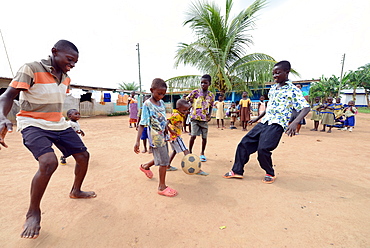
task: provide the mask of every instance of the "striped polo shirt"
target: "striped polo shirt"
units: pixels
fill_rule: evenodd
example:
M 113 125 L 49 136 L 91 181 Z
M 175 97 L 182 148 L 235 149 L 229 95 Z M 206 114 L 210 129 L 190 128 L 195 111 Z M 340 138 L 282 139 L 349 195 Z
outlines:
M 48 130 L 66 130 L 69 126 L 62 114 L 63 105 L 66 95 L 69 91 L 70 79 L 67 74 L 63 73 L 61 82 L 52 74 L 51 57 L 47 59 L 37 62 L 27 63 L 21 67 L 12 81 L 9 86 L 21 90 L 19 98 L 20 111 L 17 115 L 17 130 L 20 131 L 29 126 L 33 126 Z

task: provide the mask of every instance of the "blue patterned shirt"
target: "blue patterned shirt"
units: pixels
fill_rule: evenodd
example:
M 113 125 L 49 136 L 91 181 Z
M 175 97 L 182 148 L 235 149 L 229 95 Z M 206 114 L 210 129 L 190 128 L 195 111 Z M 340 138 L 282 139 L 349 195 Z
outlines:
M 155 148 L 162 147 L 166 145 L 165 129 L 167 124 L 166 111 L 164 103 L 161 99 L 160 102 L 160 106 L 153 104 L 149 99 L 144 102 L 142 109 L 141 118 L 139 125 L 148 126 L 148 135 L 149 141 L 151 146 Z
M 291 81 L 286 81 L 287 84 L 279 88 L 276 87 L 280 84 L 273 84 L 268 94 L 269 99 L 264 117 L 262 118 L 261 123 L 266 123 L 266 122 L 270 125 L 274 123 L 281 125 L 284 129 L 284 130 L 288 127 L 288 123 L 292 113 L 293 108 L 299 111 L 306 107 L 310 107 L 308 103 L 302 95 L 302 91 L 293 85 Z

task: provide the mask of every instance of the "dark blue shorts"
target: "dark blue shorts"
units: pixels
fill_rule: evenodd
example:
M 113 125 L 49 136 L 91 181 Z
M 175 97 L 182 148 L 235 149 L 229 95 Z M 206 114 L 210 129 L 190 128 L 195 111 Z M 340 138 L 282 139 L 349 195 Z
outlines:
M 54 152 L 52 146 L 53 144 L 62 152 L 65 157 L 78 153 L 86 151 L 87 149 L 81 139 L 75 131 L 71 128 L 64 130 L 58 131 L 46 130 L 36 127 L 31 126 L 26 128 L 21 131 L 23 138 L 23 142 L 26 147 L 31 151 L 36 160 L 42 155 L 49 152 Z
M 143 140 L 148 139 L 148 133 L 147 129 L 149 128 L 145 127 L 144 128 L 140 139 Z
M 355 116 L 350 116 L 352 117 L 347 117 L 345 121 L 344 120 L 344 124 L 345 126 L 354 127 L 355 125 Z

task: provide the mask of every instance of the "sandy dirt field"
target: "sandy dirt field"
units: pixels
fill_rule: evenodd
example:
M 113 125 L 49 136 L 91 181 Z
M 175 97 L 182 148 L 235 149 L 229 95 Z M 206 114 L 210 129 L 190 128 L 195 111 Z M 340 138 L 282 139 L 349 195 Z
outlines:
M 313 123 L 308 119 L 299 136 L 291 138 L 284 135 L 273 155 L 277 178 L 274 184 L 265 184 L 261 182 L 265 172 L 259 166 L 254 154 L 247 166 L 243 180 L 221 178 L 223 174 L 231 169 L 236 146 L 245 133 L 240 130 L 217 130 L 215 125 L 211 125 L 206 153 L 208 161 L 202 164 L 203 170 L 211 174 L 207 177 L 186 175 L 181 170 L 167 173 L 167 184 L 179 191 L 179 195 L 173 198 L 157 195 L 158 169 L 153 167 L 154 177 L 151 181 L 138 168 L 140 164 L 153 158 L 150 154 L 136 154 L 132 151 L 137 131 L 128 127 L 128 116 L 83 118 L 79 122 L 86 135 L 84 139 L 91 155 L 90 167 L 82 189 L 96 191 L 98 198 L 86 200 L 75 200 L 68 197 L 73 180 L 74 158 L 68 158 L 66 166 L 60 166 L 52 177 L 41 204 L 42 216 L 40 236 L 34 240 L 20 239 L 20 234 L 28 206 L 30 182 L 37 169 L 37 163 L 23 145 L 20 133 L 15 132 L 6 136 L 9 148 L 0 150 L 0 213 L 0 247 L 203 247 L 370 247 L 370 165 L 370 115 L 358 114 L 355 131 L 351 133 L 334 129 L 332 134 L 309 131 Z M 194 153 L 199 155 L 201 139 L 197 138 Z M 182 155 L 178 155 L 172 163 L 179 168 Z M 189 135 L 184 133 L 183 137 L 188 145 Z

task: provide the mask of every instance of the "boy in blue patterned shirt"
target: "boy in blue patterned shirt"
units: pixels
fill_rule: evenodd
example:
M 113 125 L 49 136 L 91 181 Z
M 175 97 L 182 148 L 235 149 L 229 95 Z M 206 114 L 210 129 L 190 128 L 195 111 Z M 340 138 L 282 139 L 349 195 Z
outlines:
M 167 168 L 170 164 L 170 158 L 168 152 L 168 131 L 165 105 L 162 99 L 166 95 L 167 86 L 164 80 L 159 78 L 155 78 L 152 83 L 150 90 L 152 95 L 149 99 L 144 102 L 141 115 L 136 142 L 134 146 L 134 152 L 138 154 L 140 151 L 140 138 L 143 132 L 144 127 L 148 127 L 148 135 L 150 146 L 152 147 L 152 151 L 154 158 L 154 163 L 151 161 L 145 164 L 140 165 L 139 169 L 150 179 L 154 176 L 150 168 L 154 164 L 159 167 L 159 179 L 158 194 L 164 196 L 173 197 L 177 195 L 177 191 L 167 186 L 165 182 L 166 172 Z
M 271 88 L 268 95 L 269 101 L 266 110 L 256 118 L 248 122 L 253 124 L 262 118 L 261 122 L 256 125 L 249 133 L 244 136 L 238 145 L 235 156 L 234 164 L 231 171 L 228 172 L 222 177 L 227 178 L 243 178 L 244 166 L 249 160 L 251 154 L 258 152 L 258 160 L 261 167 L 267 173 L 262 181 L 265 183 L 273 183 L 275 179 L 275 175 L 272 162 L 271 153 L 278 145 L 284 131 L 289 136 L 293 136 L 301 120 L 307 115 L 310 110 L 310 106 L 303 96 L 301 91 L 289 81 L 288 77 L 291 67 L 289 61 L 280 61 L 273 67 L 273 76 L 275 83 Z M 288 124 L 293 108 L 300 112 L 294 121 L 289 125 Z

